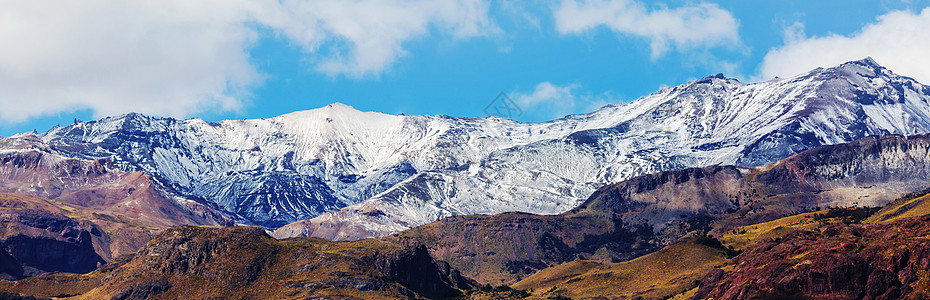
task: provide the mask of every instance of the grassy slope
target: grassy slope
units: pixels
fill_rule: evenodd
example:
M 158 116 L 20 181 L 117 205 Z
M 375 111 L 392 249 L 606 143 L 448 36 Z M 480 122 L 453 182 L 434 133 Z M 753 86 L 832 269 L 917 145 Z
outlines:
M 32 295 L 36 297 L 64 297 L 75 296 L 84 293 L 98 286 L 105 275 L 99 272 L 93 272 L 86 274 L 54 273 L 49 273 L 16 281 L 0 281 L 0 291 L 17 293 L 24 295 Z
M 557 295 L 577 299 L 601 297 L 616 298 L 628 298 L 641 297 L 646 299 L 663 298 L 685 292 L 695 287 L 697 281 L 710 270 L 723 264 L 727 259 L 727 250 L 702 244 L 693 240 L 673 244 L 659 251 L 627 262 L 604 264 L 591 261 L 574 261 L 543 270 L 513 285 L 517 289 L 531 290 L 534 297 L 549 297 Z
M 873 223 L 886 223 L 905 218 L 930 214 L 930 193 L 918 196 L 905 197 L 897 200 L 885 206 L 878 212 L 866 220 L 866 222 Z
M 720 237 L 721 242 L 728 246 L 732 246 L 735 250 L 743 250 L 750 245 L 759 240 L 775 238 L 779 237 L 793 230 L 800 229 L 808 229 L 815 228 L 820 226 L 820 222 L 815 220 L 816 216 L 821 214 L 825 214 L 828 210 L 800 214 L 767 222 L 739 227 L 728 231 Z
M 709 276 L 695 296 L 702 298 L 734 299 L 738 297 L 750 299 L 861 299 L 868 296 L 874 299 L 925 299 L 930 292 L 930 275 L 927 271 L 927 259 L 930 255 L 930 229 L 927 214 L 899 219 L 893 222 L 873 223 L 862 223 L 847 219 L 810 230 L 796 230 L 779 238 L 758 240 L 755 244 L 748 247 L 744 253 L 732 260 L 716 276 Z

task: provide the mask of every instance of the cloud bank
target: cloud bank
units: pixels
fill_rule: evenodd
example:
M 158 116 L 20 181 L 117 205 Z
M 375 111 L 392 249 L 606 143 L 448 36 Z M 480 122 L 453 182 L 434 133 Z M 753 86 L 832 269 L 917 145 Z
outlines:
M 247 46 L 257 38 L 245 23 L 250 18 L 240 9 L 223 1 L 84 1 L 4 1 L 0 13 L 0 53 L 0 121 L 15 122 L 34 116 L 78 109 L 92 109 L 98 115 L 135 111 L 166 115 L 183 115 L 209 108 L 232 110 L 240 108 L 243 90 L 260 79 L 260 75 L 248 62 Z
M 477 0 L 354 0 L 316 1 L 284 0 L 277 14 L 264 15 L 259 22 L 277 30 L 309 52 L 325 52 L 317 66 L 318 70 L 333 76 L 346 75 L 357 77 L 379 74 L 398 58 L 407 54 L 401 43 L 428 34 L 431 28 L 458 38 L 479 36 L 498 31 L 488 17 L 489 3 Z
M 209 110 L 234 111 L 241 108 L 250 88 L 262 81 L 263 75 L 250 63 L 249 52 L 264 31 L 271 32 L 292 42 L 303 50 L 317 70 L 331 76 L 365 77 L 378 75 L 399 58 L 407 54 L 402 44 L 435 31 L 456 38 L 480 36 L 497 30 L 488 17 L 488 2 L 476 0 L 419 1 L 415 0 L 321 0 L 317 1 L 273 0 L 177 0 L 141 1 L 97 0 L 65 1 L 0 1 L 0 89 L 0 122 L 20 122 L 36 116 L 88 109 L 97 117 L 133 111 L 149 114 L 182 117 Z
M 784 46 L 770 50 L 766 55 L 760 67 L 760 76 L 755 80 L 765 80 L 777 77 L 787 77 L 803 73 L 815 68 L 834 66 L 848 61 L 871 57 L 884 66 L 899 74 L 911 77 L 925 84 L 930 84 L 930 25 L 930 8 L 925 8 L 919 13 L 904 11 L 894 11 L 878 17 L 877 21 L 864 27 L 857 32 L 847 36 L 837 34 L 820 37 L 806 37 L 803 24 L 796 24 L 786 29 Z
M 684 50 L 699 47 L 726 45 L 735 45 L 739 43 L 738 30 L 738 22 L 728 11 L 708 3 L 688 5 L 672 9 L 665 7 L 650 10 L 640 2 L 632 0 L 564 0 L 554 10 L 557 31 L 562 34 L 580 34 L 602 26 L 621 34 L 639 37 L 649 40 L 653 60 L 671 50 L 673 46 L 680 50 Z

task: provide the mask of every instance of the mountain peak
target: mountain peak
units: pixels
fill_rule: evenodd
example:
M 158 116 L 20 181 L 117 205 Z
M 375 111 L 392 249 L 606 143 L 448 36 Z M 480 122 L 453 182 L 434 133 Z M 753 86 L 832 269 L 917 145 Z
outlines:
M 715 75 L 710 75 L 703 78 L 694 82 L 696 84 L 714 84 L 715 80 L 718 81 L 729 82 L 733 80 L 738 82 L 739 81 L 733 78 L 728 78 L 722 73 L 718 73 Z
M 314 132 L 330 134 L 334 132 L 361 134 L 363 132 L 381 132 L 392 128 L 397 129 L 402 127 L 404 117 L 369 111 L 360 111 L 351 106 L 337 102 L 319 108 L 291 113 L 272 118 L 285 124 L 295 124 L 290 126 L 297 126 Z
M 798 76 L 798 78 L 807 78 L 811 76 L 825 80 L 831 78 L 846 78 L 860 85 L 866 84 L 866 78 L 884 77 L 889 78 L 896 78 L 901 77 L 890 70 L 879 64 L 869 56 L 863 59 L 850 61 L 834 66 L 826 68 L 819 67 L 803 75 Z
M 119 115 L 111 116 L 104 118 L 104 120 L 108 119 L 115 120 L 130 120 L 153 119 L 157 119 L 160 117 L 152 117 L 141 113 L 135 112 L 129 112 L 127 113 L 121 114 Z
M 335 102 L 325 106 L 313 109 L 295 112 L 284 115 L 312 113 L 313 114 L 340 115 L 362 114 L 371 113 L 378 113 L 376 112 L 366 112 L 359 110 L 352 106 L 339 102 Z
M 868 57 L 858 60 L 850 61 L 843 64 L 841 64 L 841 66 L 845 65 L 856 64 L 854 65 L 866 66 L 874 68 L 884 68 L 884 67 L 877 63 L 874 59 L 869 56 Z
M 338 111 L 360 111 L 352 106 L 339 102 L 334 102 L 322 108 L 324 109 Z
M 319 108 L 293 112 L 276 117 L 276 119 L 281 118 L 286 119 L 297 118 L 295 119 L 317 118 L 330 119 L 355 118 L 367 115 L 377 114 L 378 115 L 382 115 L 382 113 L 374 112 L 363 112 L 349 105 L 338 102 L 335 102 Z
M 877 75 L 885 73 L 887 69 L 878 63 L 870 57 L 865 57 L 867 58 L 847 62 L 835 67 L 829 68 L 826 70 L 843 71 L 855 73 L 856 70 L 867 70 Z

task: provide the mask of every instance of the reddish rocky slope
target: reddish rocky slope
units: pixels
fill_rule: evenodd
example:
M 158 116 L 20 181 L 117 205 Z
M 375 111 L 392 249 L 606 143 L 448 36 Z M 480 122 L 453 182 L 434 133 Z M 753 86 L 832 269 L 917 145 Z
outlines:
M 54 271 L 87 273 L 118 256 L 136 251 L 157 233 L 169 227 L 186 224 L 205 225 L 235 225 L 233 221 L 215 210 L 195 202 L 171 196 L 152 177 L 141 172 L 124 172 L 118 169 L 107 159 L 84 160 L 65 157 L 33 136 L 21 136 L 0 139 L 0 185 L 0 254 L 3 260 L 1 273 L 4 278 L 13 279 Z

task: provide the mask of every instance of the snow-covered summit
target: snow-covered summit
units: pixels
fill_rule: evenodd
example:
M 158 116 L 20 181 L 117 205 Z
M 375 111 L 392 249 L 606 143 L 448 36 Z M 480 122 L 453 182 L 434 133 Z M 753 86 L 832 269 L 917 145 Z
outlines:
M 600 186 L 637 175 L 676 168 L 720 164 L 762 165 L 815 146 L 843 142 L 874 134 L 930 132 L 930 89 L 907 77 L 898 76 L 868 58 L 790 78 L 749 84 L 718 74 L 666 89 L 629 103 L 609 105 L 589 114 L 574 115 L 544 123 L 525 123 L 499 118 L 472 119 L 425 115 L 394 115 L 362 111 L 340 103 L 266 119 L 230 120 L 213 123 L 198 119 L 179 120 L 130 114 L 58 127 L 38 135 L 44 142 L 69 155 L 86 158 L 110 158 L 125 170 L 145 170 L 181 196 L 209 203 L 269 229 L 346 207 L 323 217 L 331 222 L 362 227 L 372 234 L 381 234 L 456 214 L 513 211 L 556 213 L 568 210 Z
M 710 76 L 678 86 L 664 89 L 633 102 L 607 106 L 591 114 L 572 116 L 549 123 L 571 123 L 573 129 L 560 138 L 539 141 L 496 151 L 465 169 L 421 173 L 416 180 L 405 181 L 370 199 L 311 220 L 286 226 L 277 232 L 277 236 L 309 235 L 334 239 L 352 239 L 386 234 L 426 223 L 449 215 L 517 211 L 540 213 L 557 213 L 574 207 L 598 187 L 642 174 L 687 167 L 727 164 L 750 166 L 764 165 L 815 146 L 846 142 L 870 135 L 895 133 L 910 134 L 930 132 L 930 89 L 909 78 L 896 75 L 868 58 L 825 69 L 817 69 L 792 78 L 749 84 L 720 75 Z

